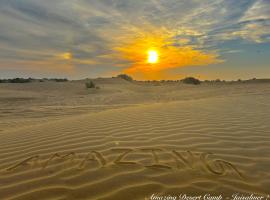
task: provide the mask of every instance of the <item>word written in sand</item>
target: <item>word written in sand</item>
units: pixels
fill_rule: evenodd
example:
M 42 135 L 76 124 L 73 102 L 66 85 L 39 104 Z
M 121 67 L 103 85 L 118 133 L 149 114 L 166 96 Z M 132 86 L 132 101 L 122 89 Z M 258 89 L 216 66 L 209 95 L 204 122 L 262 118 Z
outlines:
M 52 166 L 57 162 L 63 163 L 69 161 L 75 165 L 77 169 L 85 169 L 86 167 L 93 166 L 100 168 L 109 167 L 114 165 L 121 166 L 134 166 L 136 165 L 156 170 L 164 170 L 187 169 L 203 171 L 207 173 L 222 176 L 230 172 L 237 174 L 239 178 L 243 178 L 242 173 L 231 163 L 225 160 L 211 158 L 209 157 L 214 155 L 212 153 L 188 151 L 170 150 L 166 150 L 158 148 L 144 148 L 140 149 L 122 148 L 109 149 L 109 155 L 96 150 L 92 150 L 86 153 L 77 153 L 73 152 L 62 154 L 64 153 L 54 153 L 45 159 L 39 155 L 35 155 L 25 159 L 22 161 L 5 169 L 7 171 L 12 171 L 27 166 L 31 166 L 31 168 L 38 166 L 42 169 Z M 149 158 L 148 162 L 134 161 L 134 155 L 137 159 L 135 160 L 141 160 Z M 164 157 L 165 153 L 167 157 L 166 161 Z M 112 158 L 111 152 L 115 156 Z

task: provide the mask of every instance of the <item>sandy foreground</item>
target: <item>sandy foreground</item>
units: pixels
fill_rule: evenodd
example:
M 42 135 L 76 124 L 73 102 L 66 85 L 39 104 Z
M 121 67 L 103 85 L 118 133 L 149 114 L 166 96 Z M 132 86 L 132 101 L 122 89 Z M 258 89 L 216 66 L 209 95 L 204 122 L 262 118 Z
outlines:
M 139 200 L 154 199 L 154 196 L 164 199 L 185 194 L 191 196 L 222 195 L 223 199 L 232 199 L 232 194 L 247 195 L 252 194 L 265 197 L 270 194 L 270 83 L 249 84 L 245 83 L 202 85 L 196 86 L 173 83 L 154 84 L 140 83 L 132 83 L 117 79 L 97 79 L 95 82 L 101 89 L 86 89 L 82 81 L 59 83 L 52 82 L 17 84 L 0 84 L 0 200 L 21 199 L 27 200 L 36 199 L 56 200 L 89 199 Z M 184 200 L 203 200 L 201 199 L 191 199 Z M 207 200 L 220 200 L 208 198 Z

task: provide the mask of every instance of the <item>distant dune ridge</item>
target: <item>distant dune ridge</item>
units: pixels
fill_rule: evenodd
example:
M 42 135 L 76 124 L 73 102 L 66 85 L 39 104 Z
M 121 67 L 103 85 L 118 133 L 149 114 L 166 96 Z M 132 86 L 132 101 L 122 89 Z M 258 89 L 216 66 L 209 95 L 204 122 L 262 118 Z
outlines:
M 174 81 L 157 81 L 145 82 L 128 80 L 119 78 L 108 78 L 90 79 L 96 86 L 92 88 L 85 87 L 86 80 L 74 81 L 31 81 L 25 84 L 2 83 L 0 88 L 0 199 L 8 200 L 13 199 L 56 199 L 60 200 L 83 199 L 143 200 L 150 199 L 152 195 L 208 194 L 230 196 L 235 193 L 244 194 L 268 195 L 270 186 L 270 126 L 269 122 L 270 116 L 270 84 L 268 80 L 256 80 L 228 82 L 216 81 L 202 81 L 200 85 L 186 84 Z
M 58 82 L 65 82 L 70 81 L 66 78 L 44 78 L 40 79 L 34 78 L 28 77 L 30 78 L 16 78 L 4 79 L 0 79 L 0 83 L 21 83 L 40 82 L 45 82 L 49 81 Z M 202 81 L 193 77 L 185 77 L 187 78 L 176 80 L 159 80 L 161 81 L 152 80 L 153 83 L 154 82 L 181 82 L 189 84 L 197 84 L 200 82 L 207 82 L 205 83 L 214 82 L 220 82 L 222 81 L 220 79 L 212 80 L 206 80 Z M 265 83 L 270 82 L 270 79 L 261 79 L 251 78 L 253 79 L 243 80 L 239 79 L 234 81 L 235 80 L 229 81 L 223 80 L 222 82 L 240 82 L 259 83 Z M 111 77 L 113 78 L 117 78 L 122 79 L 128 81 L 137 81 L 130 76 L 126 74 L 120 74 L 115 77 Z M 151 82 L 151 81 L 143 81 L 146 82 Z

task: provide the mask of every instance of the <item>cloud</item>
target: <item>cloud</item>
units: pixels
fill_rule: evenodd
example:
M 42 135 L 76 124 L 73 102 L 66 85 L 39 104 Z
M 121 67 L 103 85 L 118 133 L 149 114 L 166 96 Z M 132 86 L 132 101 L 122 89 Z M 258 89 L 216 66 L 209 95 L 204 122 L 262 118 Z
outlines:
M 166 32 L 160 31 L 158 33 L 154 33 L 154 29 L 151 34 L 147 33 L 141 35 L 141 37 L 136 39 L 134 38 L 129 41 L 125 41 L 124 45 L 116 48 L 116 49 L 124 59 L 130 61 L 130 66 L 123 72 L 129 74 L 138 79 L 159 79 L 163 73 L 167 70 L 174 68 L 178 68 L 192 66 L 202 66 L 212 64 L 220 63 L 222 61 L 215 52 L 206 52 L 199 50 L 193 49 L 193 46 L 187 46 L 185 43 L 189 41 L 180 41 L 176 38 L 171 38 Z M 158 62 L 154 64 L 148 63 L 148 51 L 153 51 L 158 53 L 155 53 L 159 55 Z M 181 45 L 175 45 L 179 43 Z
M 203 1 L 195 0 L 151 0 L 147 1 L 143 0 L 72 0 L 58 1 L 48 0 L 44 1 L 40 0 L 0 0 L 0 70 L 10 67 L 16 67 L 18 71 L 23 71 L 27 65 L 39 72 L 60 69 L 64 72 L 72 70 L 79 71 L 89 65 L 89 76 L 100 71 L 108 75 L 112 68 L 118 71 L 137 69 L 138 63 L 129 57 L 123 51 L 119 50 L 120 47 L 128 49 L 126 45 L 134 41 L 138 41 L 143 38 L 156 38 L 157 34 L 166 45 L 170 55 L 165 54 L 169 59 L 172 54 L 176 57 L 181 58 L 182 62 L 178 62 L 168 65 L 167 68 L 174 67 L 186 67 L 196 65 L 207 65 L 219 62 L 220 44 L 233 40 L 240 40 L 252 43 L 264 43 L 269 42 L 270 4 L 268 0 L 207 0 Z M 165 45 L 159 51 L 165 51 Z M 189 63 L 182 61 L 189 59 Z M 197 58 L 201 62 L 194 62 Z M 194 55 L 194 59 L 188 58 Z
M 267 0 L 258 0 L 246 11 L 244 15 L 241 19 L 241 21 L 248 21 L 265 20 L 269 20 L 270 16 L 270 2 Z

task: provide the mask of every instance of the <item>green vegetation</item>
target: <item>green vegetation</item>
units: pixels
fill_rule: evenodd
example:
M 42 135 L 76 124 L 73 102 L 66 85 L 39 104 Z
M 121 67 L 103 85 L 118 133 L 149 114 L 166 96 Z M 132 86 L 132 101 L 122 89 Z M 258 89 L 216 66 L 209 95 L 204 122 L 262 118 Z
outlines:
M 93 88 L 98 89 L 100 88 L 96 86 L 93 81 L 88 80 L 85 84 L 86 88 L 88 89 Z
M 42 79 L 26 78 L 14 78 L 12 79 L 0 79 L 0 83 L 23 83 L 38 82 L 52 81 L 57 82 L 66 82 L 69 80 L 65 78 L 52 78 L 50 79 L 46 78 Z
M 182 82 L 186 84 L 191 84 L 198 85 L 202 82 L 200 80 L 193 77 L 187 77 L 183 79 L 182 78 Z
M 131 81 L 129 82 L 133 81 L 133 78 L 132 77 L 125 74 L 121 74 L 116 77 L 123 79 L 127 81 Z
M 22 78 L 16 78 L 12 79 L 2 79 L 1 78 L 0 83 L 28 83 L 33 81 L 33 79 L 31 78 L 26 79 Z
M 66 82 L 69 80 L 65 78 L 51 78 L 53 79 L 49 79 L 49 81 L 62 82 Z

